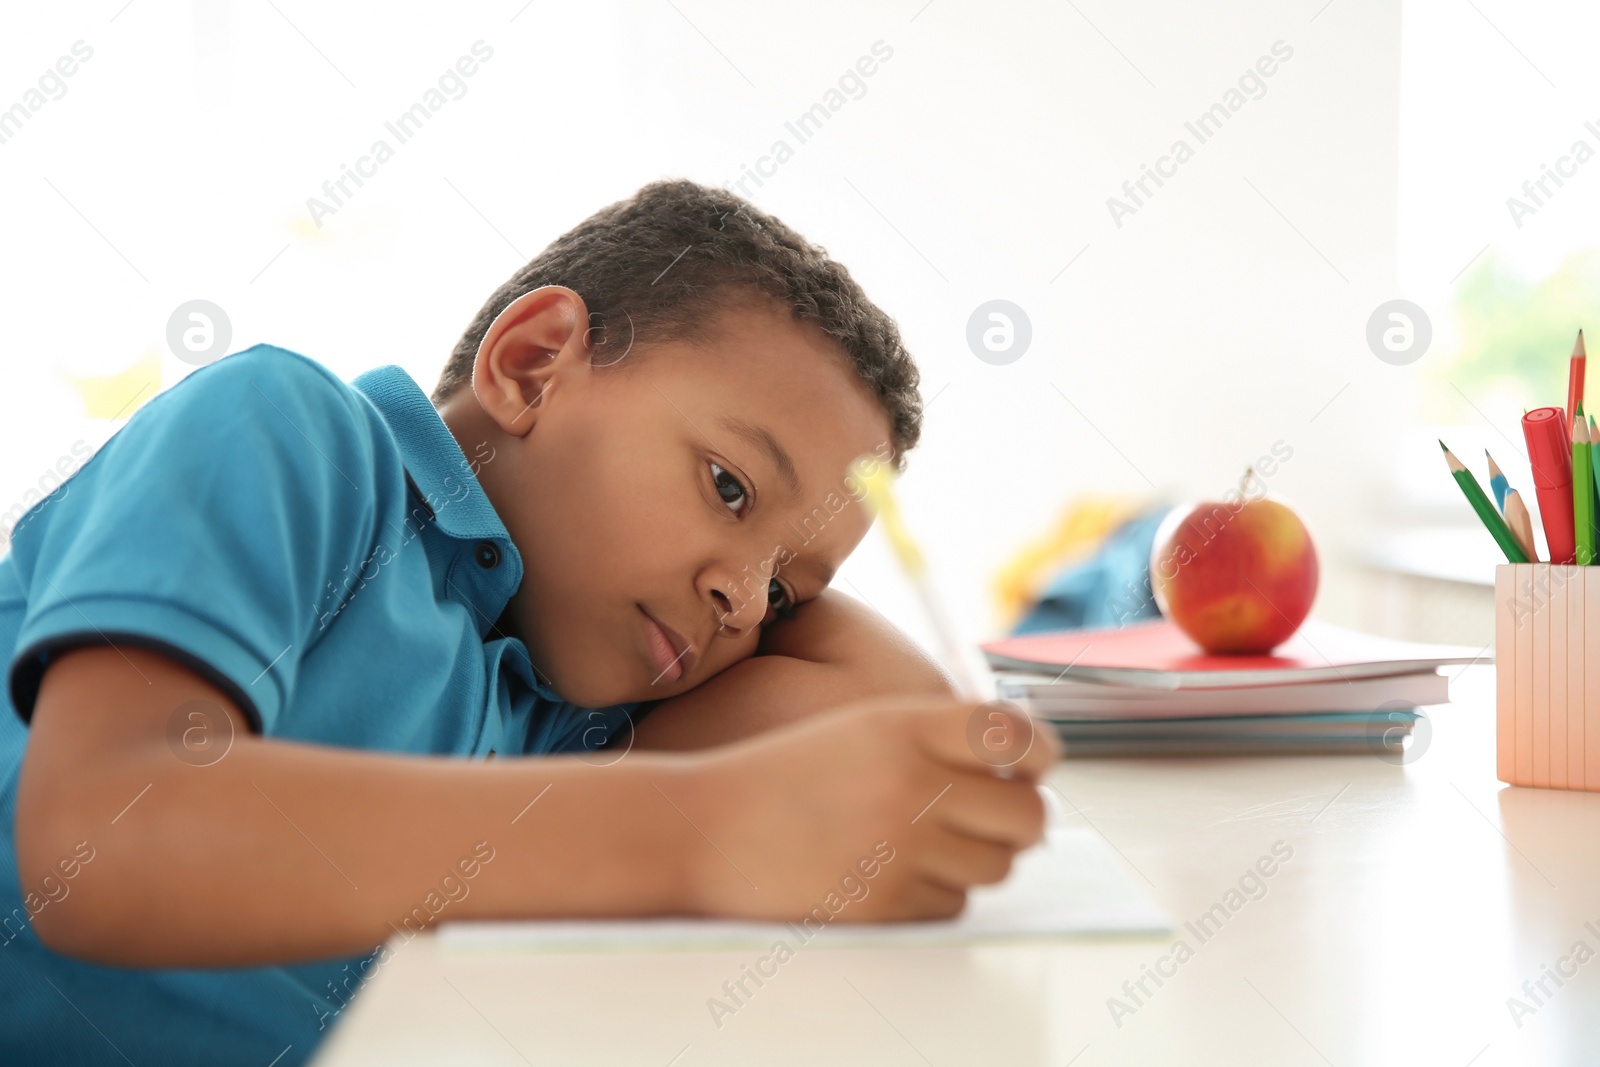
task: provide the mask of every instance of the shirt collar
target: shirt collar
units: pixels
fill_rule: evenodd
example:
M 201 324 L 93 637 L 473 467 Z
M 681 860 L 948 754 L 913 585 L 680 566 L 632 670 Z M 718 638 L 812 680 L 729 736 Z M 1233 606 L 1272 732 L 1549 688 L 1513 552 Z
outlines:
M 492 538 L 511 546 L 510 535 L 476 478 L 475 469 L 426 395 L 402 367 L 391 365 L 373 369 L 356 377 L 351 384 L 374 404 L 398 443 L 405 468 L 420 496 L 435 513 L 435 525 L 452 537 L 469 540 Z M 448 501 L 447 506 L 434 506 L 438 501 Z
M 500 602 L 521 584 L 522 566 L 521 555 L 477 479 L 471 464 L 428 397 L 402 367 L 390 365 L 369 370 L 351 382 L 377 409 L 398 444 L 404 466 L 414 491 L 432 511 L 434 525 L 450 536 L 467 541 L 494 539 L 500 543 L 509 580 Z M 507 638 L 503 643 L 518 650 L 514 662 L 525 664 L 526 684 L 547 701 L 566 703 L 554 688 L 540 680 L 520 639 Z M 429 501 L 447 501 L 435 509 Z

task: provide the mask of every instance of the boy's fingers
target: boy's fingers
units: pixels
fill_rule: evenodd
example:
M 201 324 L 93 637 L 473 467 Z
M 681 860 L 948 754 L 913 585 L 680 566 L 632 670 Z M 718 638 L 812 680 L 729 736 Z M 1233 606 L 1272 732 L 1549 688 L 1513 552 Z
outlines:
M 840 913 L 838 922 L 854 923 L 889 921 L 931 921 L 953 918 L 963 910 L 966 900 L 965 889 L 954 888 L 917 873 L 895 888 L 892 897 L 875 892 L 867 899 L 872 906 L 865 908 L 850 908 Z
M 1041 839 L 1046 816 L 1044 802 L 1036 786 L 1021 780 L 1003 780 L 982 772 L 958 773 L 952 775 L 951 787 L 923 817 L 960 834 L 989 841 L 1014 850 L 1029 847 Z
M 995 775 L 1035 781 L 1061 756 L 1061 745 L 1050 724 L 1035 720 L 1017 705 L 1004 701 L 990 701 L 979 704 L 966 702 L 916 718 L 913 729 L 924 751 L 932 758 L 961 771 L 986 771 Z
M 906 890 L 907 895 L 904 917 L 912 921 L 928 921 L 954 918 L 965 908 L 966 892 L 919 877 Z
M 1015 851 L 1010 845 L 972 837 L 940 828 L 925 848 L 918 852 L 918 871 L 928 880 L 953 890 L 963 890 L 972 885 L 991 884 L 1003 880 L 1010 871 Z

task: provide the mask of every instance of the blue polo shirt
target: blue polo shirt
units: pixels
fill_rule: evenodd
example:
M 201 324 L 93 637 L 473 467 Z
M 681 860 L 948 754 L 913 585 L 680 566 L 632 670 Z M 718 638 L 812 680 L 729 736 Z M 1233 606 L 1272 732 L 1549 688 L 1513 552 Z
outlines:
M 31 920 L 46 907 L 71 907 L 71 880 L 93 866 L 94 840 L 64 858 L 52 885 L 20 886 L 14 850 L 15 788 L 40 679 L 51 660 L 73 646 L 109 642 L 158 650 L 202 675 L 232 698 L 257 733 L 296 741 L 391 752 L 503 757 L 596 749 L 633 715 L 637 704 L 590 710 L 567 703 L 532 665 L 525 645 L 495 626 L 524 573 L 521 556 L 476 478 L 493 449 L 466 457 L 422 390 L 398 367 L 382 367 L 345 384 L 320 364 L 290 351 L 260 344 L 196 371 L 140 409 L 74 476 L 20 517 L 0 566 L 0 648 L 10 650 L 0 718 L 0 1063 L 296 1064 L 305 1060 L 377 964 L 372 954 L 284 966 L 211 970 L 127 969 L 89 964 L 56 955 L 35 937 Z M 173 754 L 202 767 L 221 750 L 190 754 L 181 743 Z M 105 837 L 142 812 L 106 814 Z

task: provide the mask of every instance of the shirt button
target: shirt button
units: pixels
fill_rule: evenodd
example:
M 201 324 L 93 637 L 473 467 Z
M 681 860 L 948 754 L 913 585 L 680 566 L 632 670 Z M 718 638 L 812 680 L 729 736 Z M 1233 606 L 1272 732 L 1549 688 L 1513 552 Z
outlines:
M 474 557 L 476 561 L 483 569 L 491 569 L 498 565 L 500 558 L 499 549 L 491 542 L 486 540 L 476 543 Z

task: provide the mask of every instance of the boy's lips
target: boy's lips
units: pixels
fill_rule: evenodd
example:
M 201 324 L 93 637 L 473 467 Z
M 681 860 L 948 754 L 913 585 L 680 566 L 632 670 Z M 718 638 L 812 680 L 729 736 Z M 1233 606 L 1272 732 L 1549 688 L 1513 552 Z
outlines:
M 679 633 L 655 618 L 640 604 L 639 609 L 643 617 L 642 627 L 645 637 L 645 645 L 649 659 L 658 673 L 651 684 L 661 680 L 676 681 L 687 675 L 694 667 L 698 654 Z

